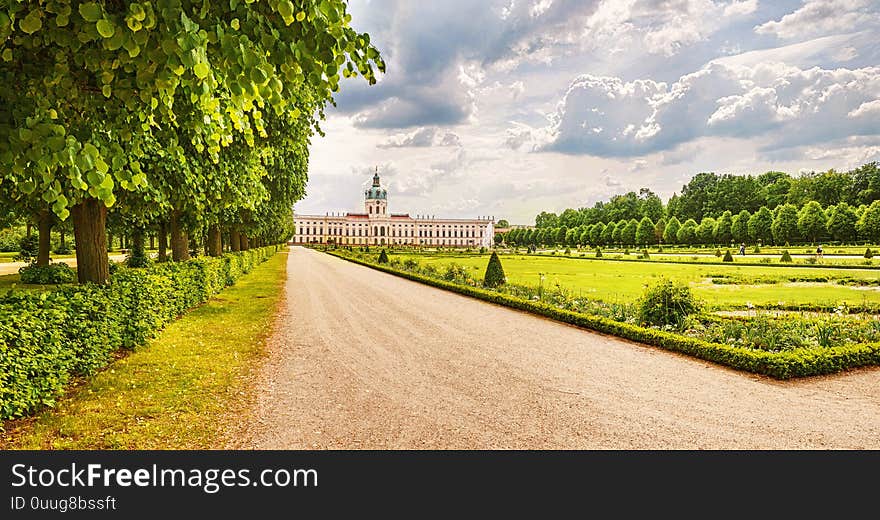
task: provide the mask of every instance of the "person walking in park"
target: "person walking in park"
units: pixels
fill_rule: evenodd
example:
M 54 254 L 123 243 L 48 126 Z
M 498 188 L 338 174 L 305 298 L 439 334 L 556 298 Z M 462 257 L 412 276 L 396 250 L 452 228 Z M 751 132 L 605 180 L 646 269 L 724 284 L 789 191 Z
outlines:
M 822 259 L 823 257 L 823 249 L 821 244 L 819 244 L 816 251 L 816 255 L 817 259 Z
M 744 243 L 741 243 L 739 250 L 739 255 L 741 256 L 745 256 L 745 251 L 746 247 Z

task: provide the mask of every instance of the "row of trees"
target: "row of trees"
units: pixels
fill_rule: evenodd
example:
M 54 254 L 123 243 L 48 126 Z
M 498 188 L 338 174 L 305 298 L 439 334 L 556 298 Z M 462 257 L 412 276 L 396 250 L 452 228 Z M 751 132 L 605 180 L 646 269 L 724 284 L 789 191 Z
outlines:
M 211 255 L 221 254 L 225 243 L 231 251 L 289 238 L 293 203 L 302 197 L 307 176 L 308 143 L 343 77 L 361 76 L 375 84 L 374 67 L 384 71 L 384 63 L 367 35 L 352 29 L 344 0 L 290 0 L 117 2 L 31 0 L 5 3 L 0 8 L 0 208 L 0 219 L 33 221 L 40 231 L 40 263 L 48 263 L 50 229 L 60 221 L 73 220 L 79 282 L 104 282 L 108 279 L 107 228 L 129 236 L 133 252 L 143 251 L 144 236 L 153 232 L 159 239 L 160 258 L 168 248 L 174 261 L 188 259 L 191 242 L 204 243 Z
M 611 245 L 640 246 L 664 244 L 713 245 L 736 243 L 759 242 L 766 244 L 779 244 L 828 240 L 843 242 L 866 241 L 880 244 L 880 199 L 869 205 L 854 207 L 844 202 L 824 208 L 816 201 L 810 201 L 799 208 L 792 204 L 782 204 L 771 210 L 763 206 L 753 213 L 743 210 L 736 214 L 726 210 L 717 218 L 705 217 L 698 222 L 694 219 L 688 219 L 683 222 L 674 216 L 668 219 L 661 217 L 656 221 L 646 216 L 639 219 L 624 219 L 606 224 L 601 222 L 569 228 L 565 226 L 512 230 L 500 238 L 509 245 L 545 245 L 576 246 L 582 245 L 607 246 Z
M 735 215 L 743 211 L 754 214 L 763 207 L 774 208 L 788 203 L 799 209 L 814 200 L 826 209 L 844 203 L 854 207 L 869 206 L 876 200 L 880 200 L 880 168 L 875 161 L 846 172 L 829 171 L 805 173 L 795 178 L 784 172 L 771 171 L 757 176 L 704 173 L 697 174 L 683 187 L 680 194 L 674 194 L 665 205 L 657 195 L 647 188 L 612 197 L 609 201 L 598 202 L 591 208 L 567 209 L 560 214 L 543 212 L 536 217 L 536 228 L 576 227 L 625 220 L 649 218 L 656 223 L 659 219 L 676 217 L 681 223 L 691 219 L 699 223 L 707 216 L 718 220 L 727 210 Z

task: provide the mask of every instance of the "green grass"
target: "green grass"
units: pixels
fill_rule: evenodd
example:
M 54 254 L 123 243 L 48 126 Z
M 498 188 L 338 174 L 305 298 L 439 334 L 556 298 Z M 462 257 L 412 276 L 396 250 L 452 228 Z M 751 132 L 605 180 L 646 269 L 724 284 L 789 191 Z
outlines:
M 880 303 L 880 291 L 875 287 L 859 288 L 831 283 L 804 282 L 756 283 L 715 285 L 710 281 L 713 274 L 748 280 L 767 278 L 813 278 L 826 275 L 830 280 L 846 278 L 876 280 L 880 274 L 876 269 L 852 269 L 743 266 L 718 264 L 710 265 L 692 265 L 656 262 L 625 262 L 598 260 L 582 260 L 549 256 L 503 255 L 501 259 L 507 278 L 511 283 L 539 285 L 541 272 L 545 277 L 543 284 L 547 287 L 557 284 L 592 298 L 610 302 L 630 302 L 641 296 L 646 286 L 663 276 L 689 284 L 697 297 L 716 307 L 738 306 L 750 303 L 757 305 L 777 304 L 783 302 L 790 304 L 840 304 L 859 305 Z M 488 255 L 421 255 L 397 254 L 398 258 L 414 257 L 424 264 L 433 264 L 439 268 L 452 262 L 471 268 L 476 278 L 481 279 L 488 261 Z
M 286 273 L 287 253 L 274 256 L 207 303 L 193 310 L 170 325 L 150 344 L 111 364 L 108 368 L 72 390 L 57 406 L 29 419 L 8 422 L 0 447 L 6 449 L 216 449 L 227 425 L 234 424 L 243 408 L 250 371 L 262 354 L 281 295 Z
M 56 287 L 55 285 L 47 285 L 25 284 L 20 283 L 20 274 L 8 274 L 6 275 L 0 275 L 0 294 L 5 294 L 7 290 L 13 289 L 20 290 L 35 290 L 39 291 L 52 289 Z

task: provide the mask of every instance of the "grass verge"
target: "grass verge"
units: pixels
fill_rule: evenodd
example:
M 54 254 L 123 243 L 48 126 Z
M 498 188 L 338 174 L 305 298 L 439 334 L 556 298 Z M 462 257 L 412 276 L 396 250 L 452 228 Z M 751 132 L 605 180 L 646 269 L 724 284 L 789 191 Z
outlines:
M 4 449 L 214 449 L 246 394 L 246 381 L 252 367 L 263 351 L 281 296 L 286 273 L 287 253 L 274 256 L 203 305 L 168 325 L 160 335 L 148 345 L 109 365 L 107 369 L 72 389 L 56 406 L 32 418 L 6 422 L 0 445 Z

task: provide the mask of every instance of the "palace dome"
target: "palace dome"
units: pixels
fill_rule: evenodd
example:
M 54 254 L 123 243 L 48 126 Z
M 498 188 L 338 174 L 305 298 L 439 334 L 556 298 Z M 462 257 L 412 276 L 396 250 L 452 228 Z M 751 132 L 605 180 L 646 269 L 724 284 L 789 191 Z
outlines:
M 365 198 L 369 200 L 371 199 L 386 200 L 387 198 L 387 190 L 380 185 L 380 180 L 377 172 L 373 178 L 373 182 L 371 187 L 365 191 Z

